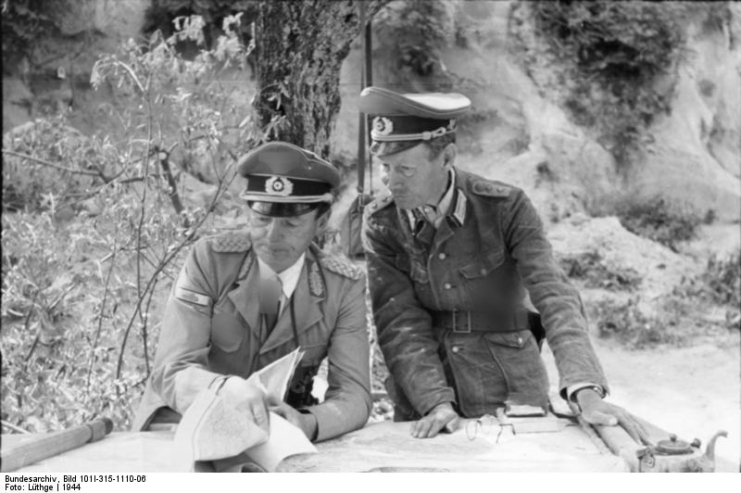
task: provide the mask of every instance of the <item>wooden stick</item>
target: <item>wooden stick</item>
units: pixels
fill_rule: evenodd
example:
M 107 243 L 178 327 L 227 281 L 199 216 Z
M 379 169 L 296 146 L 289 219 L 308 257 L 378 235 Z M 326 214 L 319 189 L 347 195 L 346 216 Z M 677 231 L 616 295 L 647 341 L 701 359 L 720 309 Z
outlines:
M 25 434 L 29 434 L 30 432 L 17 426 L 2 420 L 0 423 L 3 426 L 19 433 Z
M 113 423 L 109 418 L 102 418 L 80 426 L 49 434 L 44 435 L 37 439 L 29 440 L 8 449 L 3 448 L 0 452 L 0 472 L 10 472 L 79 447 L 87 443 L 97 441 L 112 431 Z

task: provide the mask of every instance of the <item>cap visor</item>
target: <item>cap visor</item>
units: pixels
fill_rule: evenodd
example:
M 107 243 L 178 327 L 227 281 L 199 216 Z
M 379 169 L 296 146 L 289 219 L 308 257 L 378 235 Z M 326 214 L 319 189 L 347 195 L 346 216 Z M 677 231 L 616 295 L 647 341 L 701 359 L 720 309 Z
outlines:
M 293 217 L 305 214 L 315 209 L 319 206 L 320 202 L 314 203 L 283 203 L 254 201 L 248 201 L 249 207 L 254 211 L 262 215 L 273 217 Z

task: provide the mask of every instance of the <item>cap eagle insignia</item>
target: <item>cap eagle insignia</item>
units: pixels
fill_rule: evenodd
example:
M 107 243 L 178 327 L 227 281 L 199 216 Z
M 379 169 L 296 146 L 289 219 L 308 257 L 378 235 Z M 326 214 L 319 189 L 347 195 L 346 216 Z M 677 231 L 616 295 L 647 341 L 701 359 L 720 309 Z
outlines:
M 390 135 L 393 131 L 393 125 L 392 121 L 388 118 L 384 117 L 376 117 L 373 121 L 373 128 L 375 132 L 379 135 L 385 136 Z
M 265 181 L 265 188 L 267 193 L 272 195 L 287 196 L 291 195 L 293 188 L 293 183 L 288 179 L 282 176 L 274 176 Z

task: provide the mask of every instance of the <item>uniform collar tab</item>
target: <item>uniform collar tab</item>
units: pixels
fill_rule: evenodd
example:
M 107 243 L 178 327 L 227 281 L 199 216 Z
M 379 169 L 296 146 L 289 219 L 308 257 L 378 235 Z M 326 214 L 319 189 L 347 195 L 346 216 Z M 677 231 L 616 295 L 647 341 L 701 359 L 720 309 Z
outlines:
M 467 198 L 461 189 L 457 189 L 456 194 L 456 200 L 452 215 L 451 216 L 458 227 L 462 227 L 464 224 L 466 214 L 467 206 Z
M 309 290 L 313 297 L 324 299 L 326 295 L 326 284 L 322 270 L 317 259 L 312 257 L 306 257 L 306 262 Z

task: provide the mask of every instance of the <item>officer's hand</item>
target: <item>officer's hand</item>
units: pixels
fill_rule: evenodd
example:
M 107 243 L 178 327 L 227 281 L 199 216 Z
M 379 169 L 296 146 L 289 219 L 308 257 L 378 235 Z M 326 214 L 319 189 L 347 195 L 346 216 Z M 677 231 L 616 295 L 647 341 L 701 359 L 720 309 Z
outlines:
M 582 411 L 581 415 L 585 421 L 591 424 L 598 425 L 615 426 L 619 424 L 636 442 L 647 445 L 652 444 L 649 435 L 644 428 L 632 415 L 622 408 L 618 406 L 604 401 L 598 393 L 591 389 L 586 388 L 578 392 L 576 396 L 577 401 Z
M 269 434 L 269 415 L 266 400 L 266 393 L 265 388 L 260 384 L 235 376 L 228 377 L 220 391 L 224 398 L 235 403 L 239 403 L 240 408 L 246 408 L 255 423 L 263 430 Z
M 314 440 L 317 429 L 317 422 L 315 416 L 310 413 L 302 413 L 298 411 L 291 406 L 285 403 L 281 403 L 277 405 L 271 405 L 270 410 L 287 420 L 290 423 L 302 430 L 309 440 Z
M 444 427 L 450 431 L 454 431 L 456 428 L 455 424 L 457 423 L 459 416 L 453 409 L 451 403 L 443 403 L 435 407 L 423 418 L 413 423 L 411 433 L 416 438 L 431 438 L 436 436 Z

